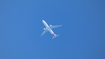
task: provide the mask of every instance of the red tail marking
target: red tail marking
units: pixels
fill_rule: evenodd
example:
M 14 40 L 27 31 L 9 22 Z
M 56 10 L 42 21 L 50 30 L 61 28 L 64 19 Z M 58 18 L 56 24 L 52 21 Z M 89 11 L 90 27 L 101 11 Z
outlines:
M 56 36 L 56 34 L 51 34 L 54 36 Z

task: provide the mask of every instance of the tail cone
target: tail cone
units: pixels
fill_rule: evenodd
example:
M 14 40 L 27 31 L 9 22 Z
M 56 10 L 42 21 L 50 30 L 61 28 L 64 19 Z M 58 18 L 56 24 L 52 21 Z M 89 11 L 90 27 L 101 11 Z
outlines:
M 52 40 L 53 39 L 56 37 L 60 35 L 53 34 Z

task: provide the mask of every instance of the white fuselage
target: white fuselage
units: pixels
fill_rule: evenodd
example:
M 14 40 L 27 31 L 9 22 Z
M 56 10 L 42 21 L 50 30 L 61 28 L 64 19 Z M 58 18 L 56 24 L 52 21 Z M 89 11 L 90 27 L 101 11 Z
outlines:
M 42 21 L 45 26 L 47 31 L 48 31 L 52 34 L 54 34 L 54 32 L 52 30 L 44 20 L 42 20 Z

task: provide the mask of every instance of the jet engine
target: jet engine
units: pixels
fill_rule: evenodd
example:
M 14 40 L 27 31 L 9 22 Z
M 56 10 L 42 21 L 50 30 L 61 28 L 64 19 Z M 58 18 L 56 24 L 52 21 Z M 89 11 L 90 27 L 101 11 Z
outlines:
M 50 26 L 52 26 L 51 24 Z
M 43 30 L 46 30 L 46 28 L 43 28 Z

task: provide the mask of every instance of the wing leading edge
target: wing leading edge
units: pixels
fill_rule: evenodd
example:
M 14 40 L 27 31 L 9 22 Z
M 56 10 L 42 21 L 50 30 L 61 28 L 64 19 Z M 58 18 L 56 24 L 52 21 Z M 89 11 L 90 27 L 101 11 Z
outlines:
M 63 26 L 61 25 L 57 25 L 53 26 L 51 25 L 49 26 L 51 29 L 55 28 Z
M 48 31 L 44 30 L 41 35 L 41 36 L 45 34 L 45 33 Z

